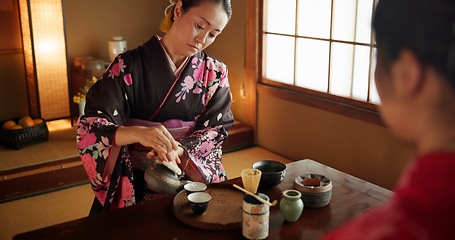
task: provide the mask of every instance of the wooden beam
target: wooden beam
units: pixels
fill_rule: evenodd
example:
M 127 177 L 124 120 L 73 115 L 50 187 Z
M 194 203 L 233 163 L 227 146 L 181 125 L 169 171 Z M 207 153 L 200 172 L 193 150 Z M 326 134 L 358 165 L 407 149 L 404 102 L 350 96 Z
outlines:
M 246 70 L 245 89 L 246 97 L 245 101 L 246 107 L 246 111 L 244 123 L 252 127 L 255 134 L 257 127 L 257 87 L 258 77 L 259 41 L 259 35 L 258 37 L 259 29 L 259 0 L 245 0 L 246 8 L 246 29 L 245 58 Z M 254 142 L 256 142 L 256 133 L 254 136 Z

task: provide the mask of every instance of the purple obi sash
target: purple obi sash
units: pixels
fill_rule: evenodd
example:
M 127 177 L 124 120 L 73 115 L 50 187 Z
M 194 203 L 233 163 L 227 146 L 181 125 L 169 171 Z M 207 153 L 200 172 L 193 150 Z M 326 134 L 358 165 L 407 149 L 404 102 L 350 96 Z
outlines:
M 166 128 L 176 141 L 188 136 L 192 133 L 195 127 L 196 123 L 195 121 L 182 121 L 177 119 L 173 119 L 162 122 L 153 122 L 145 120 L 137 119 L 129 119 L 125 125 L 126 126 L 155 126 L 162 125 Z M 149 160 L 146 156 L 147 152 L 151 151 L 151 147 L 145 147 L 138 143 L 128 146 L 132 163 L 133 168 L 143 170 L 145 170 L 147 160 Z
M 196 123 L 195 121 L 183 121 L 176 119 L 172 119 L 162 122 L 153 122 L 145 120 L 137 119 L 133 119 L 133 118 L 128 120 L 125 126 L 154 126 L 163 125 L 169 132 L 174 138 L 174 139 L 178 141 L 180 139 L 189 136 L 192 131 L 194 130 Z

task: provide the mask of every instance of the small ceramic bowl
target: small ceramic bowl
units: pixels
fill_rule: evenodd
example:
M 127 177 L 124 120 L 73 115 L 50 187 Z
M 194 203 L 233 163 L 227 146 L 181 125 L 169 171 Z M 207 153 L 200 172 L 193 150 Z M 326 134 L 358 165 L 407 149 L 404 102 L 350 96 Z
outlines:
M 206 190 L 207 189 L 207 185 L 203 183 L 199 182 L 190 182 L 186 184 L 185 183 L 184 188 L 187 194 L 188 195 L 195 192 L 202 192 Z
M 187 197 L 193 212 L 196 214 L 201 214 L 205 212 L 207 210 L 209 202 L 211 199 L 211 195 L 207 193 L 203 192 L 196 192 L 188 195 Z
M 306 174 L 300 176 L 296 178 L 293 184 L 293 188 L 297 190 L 302 194 L 301 198 L 304 203 L 305 207 L 314 208 L 324 207 L 324 206 L 328 205 L 331 199 L 332 193 L 332 184 L 331 180 L 326 177 L 322 175 L 316 174 Z
M 260 160 L 262 161 L 255 162 L 252 167 L 261 171 L 262 173 L 259 185 L 260 188 L 270 188 L 276 186 L 282 182 L 285 176 L 286 170 L 286 166 L 285 164 L 278 161 L 272 160 Z

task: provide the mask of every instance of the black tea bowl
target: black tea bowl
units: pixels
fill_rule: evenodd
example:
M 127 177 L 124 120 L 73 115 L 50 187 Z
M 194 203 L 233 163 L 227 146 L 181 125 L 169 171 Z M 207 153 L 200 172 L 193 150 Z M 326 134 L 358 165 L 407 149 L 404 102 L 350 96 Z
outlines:
M 195 192 L 188 195 L 187 198 L 189 202 L 193 212 L 196 214 L 200 214 L 204 213 L 207 209 L 209 204 L 210 199 L 211 201 L 211 196 L 209 193 L 201 192 Z
M 285 176 L 286 170 L 286 166 L 285 164 L 278 161 L 272 160 L 260 160 L 262 161 L 255 162 L 252 167 L 261 171 L 262 172 L 260 181 L 259 186 L 261 188 L 270 188 L 276 186 L 282 182 Z

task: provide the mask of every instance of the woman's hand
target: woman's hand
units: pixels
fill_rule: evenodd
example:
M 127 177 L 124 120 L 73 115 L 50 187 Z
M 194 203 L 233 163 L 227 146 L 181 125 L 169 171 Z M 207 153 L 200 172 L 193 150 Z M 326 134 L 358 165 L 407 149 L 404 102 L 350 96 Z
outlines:
M 174 162 L 178 164 L 182 163 L 181 162 L 177 151 L 173 151 L 169 153 L 166 153 L 164 156 L 159 154 L 153 149 L 151 151 L 147 153 L 147 158 L 151 159 L 156 158 L 165 162 Z
M 178 156 L 178 145 L 177 143 L 167 129 L 161 125 L 157 125 L 159 126 L 147 127 L 142 126 L 122 127 L 118 128 L 115 139 L 115 143 L 118 145 L 126 145 L 135 143 L 139 143 L 146 147 L 152 148 L 151 152 L 147 153 L 147 157 L 151 158 L 156 157 L 160 158 L 160 160 L 168 162 L 172 161 L 180 165 L 180 160 Z
M 179 176 L 181 176 L 183 172 L 181 171 L 185 169 L 186 165 L 183 165 L 182 161 L 183 159 L 184 163 L 188 163 L 188 160 L 187 155 L 185 158 L 185 151 L 183 147 L 179 146 L 177 151 L 173 151 L 173 152 L 169 154 L 172 156 L 168 156 L 168 159 L 175 159 L 175 161 L 167 161 L 169 162 L 164 161 L 157 161 L 161 160 L 159 156 L 158 155 L 158 160 L 156 161 L 157 163 L 162 164 L 171 170 L 176 174 Z M 147 158 L 151 159 L 157 157 L 157 156 L 154 150 L 153 150 L 148 153 L 147 154 Z

